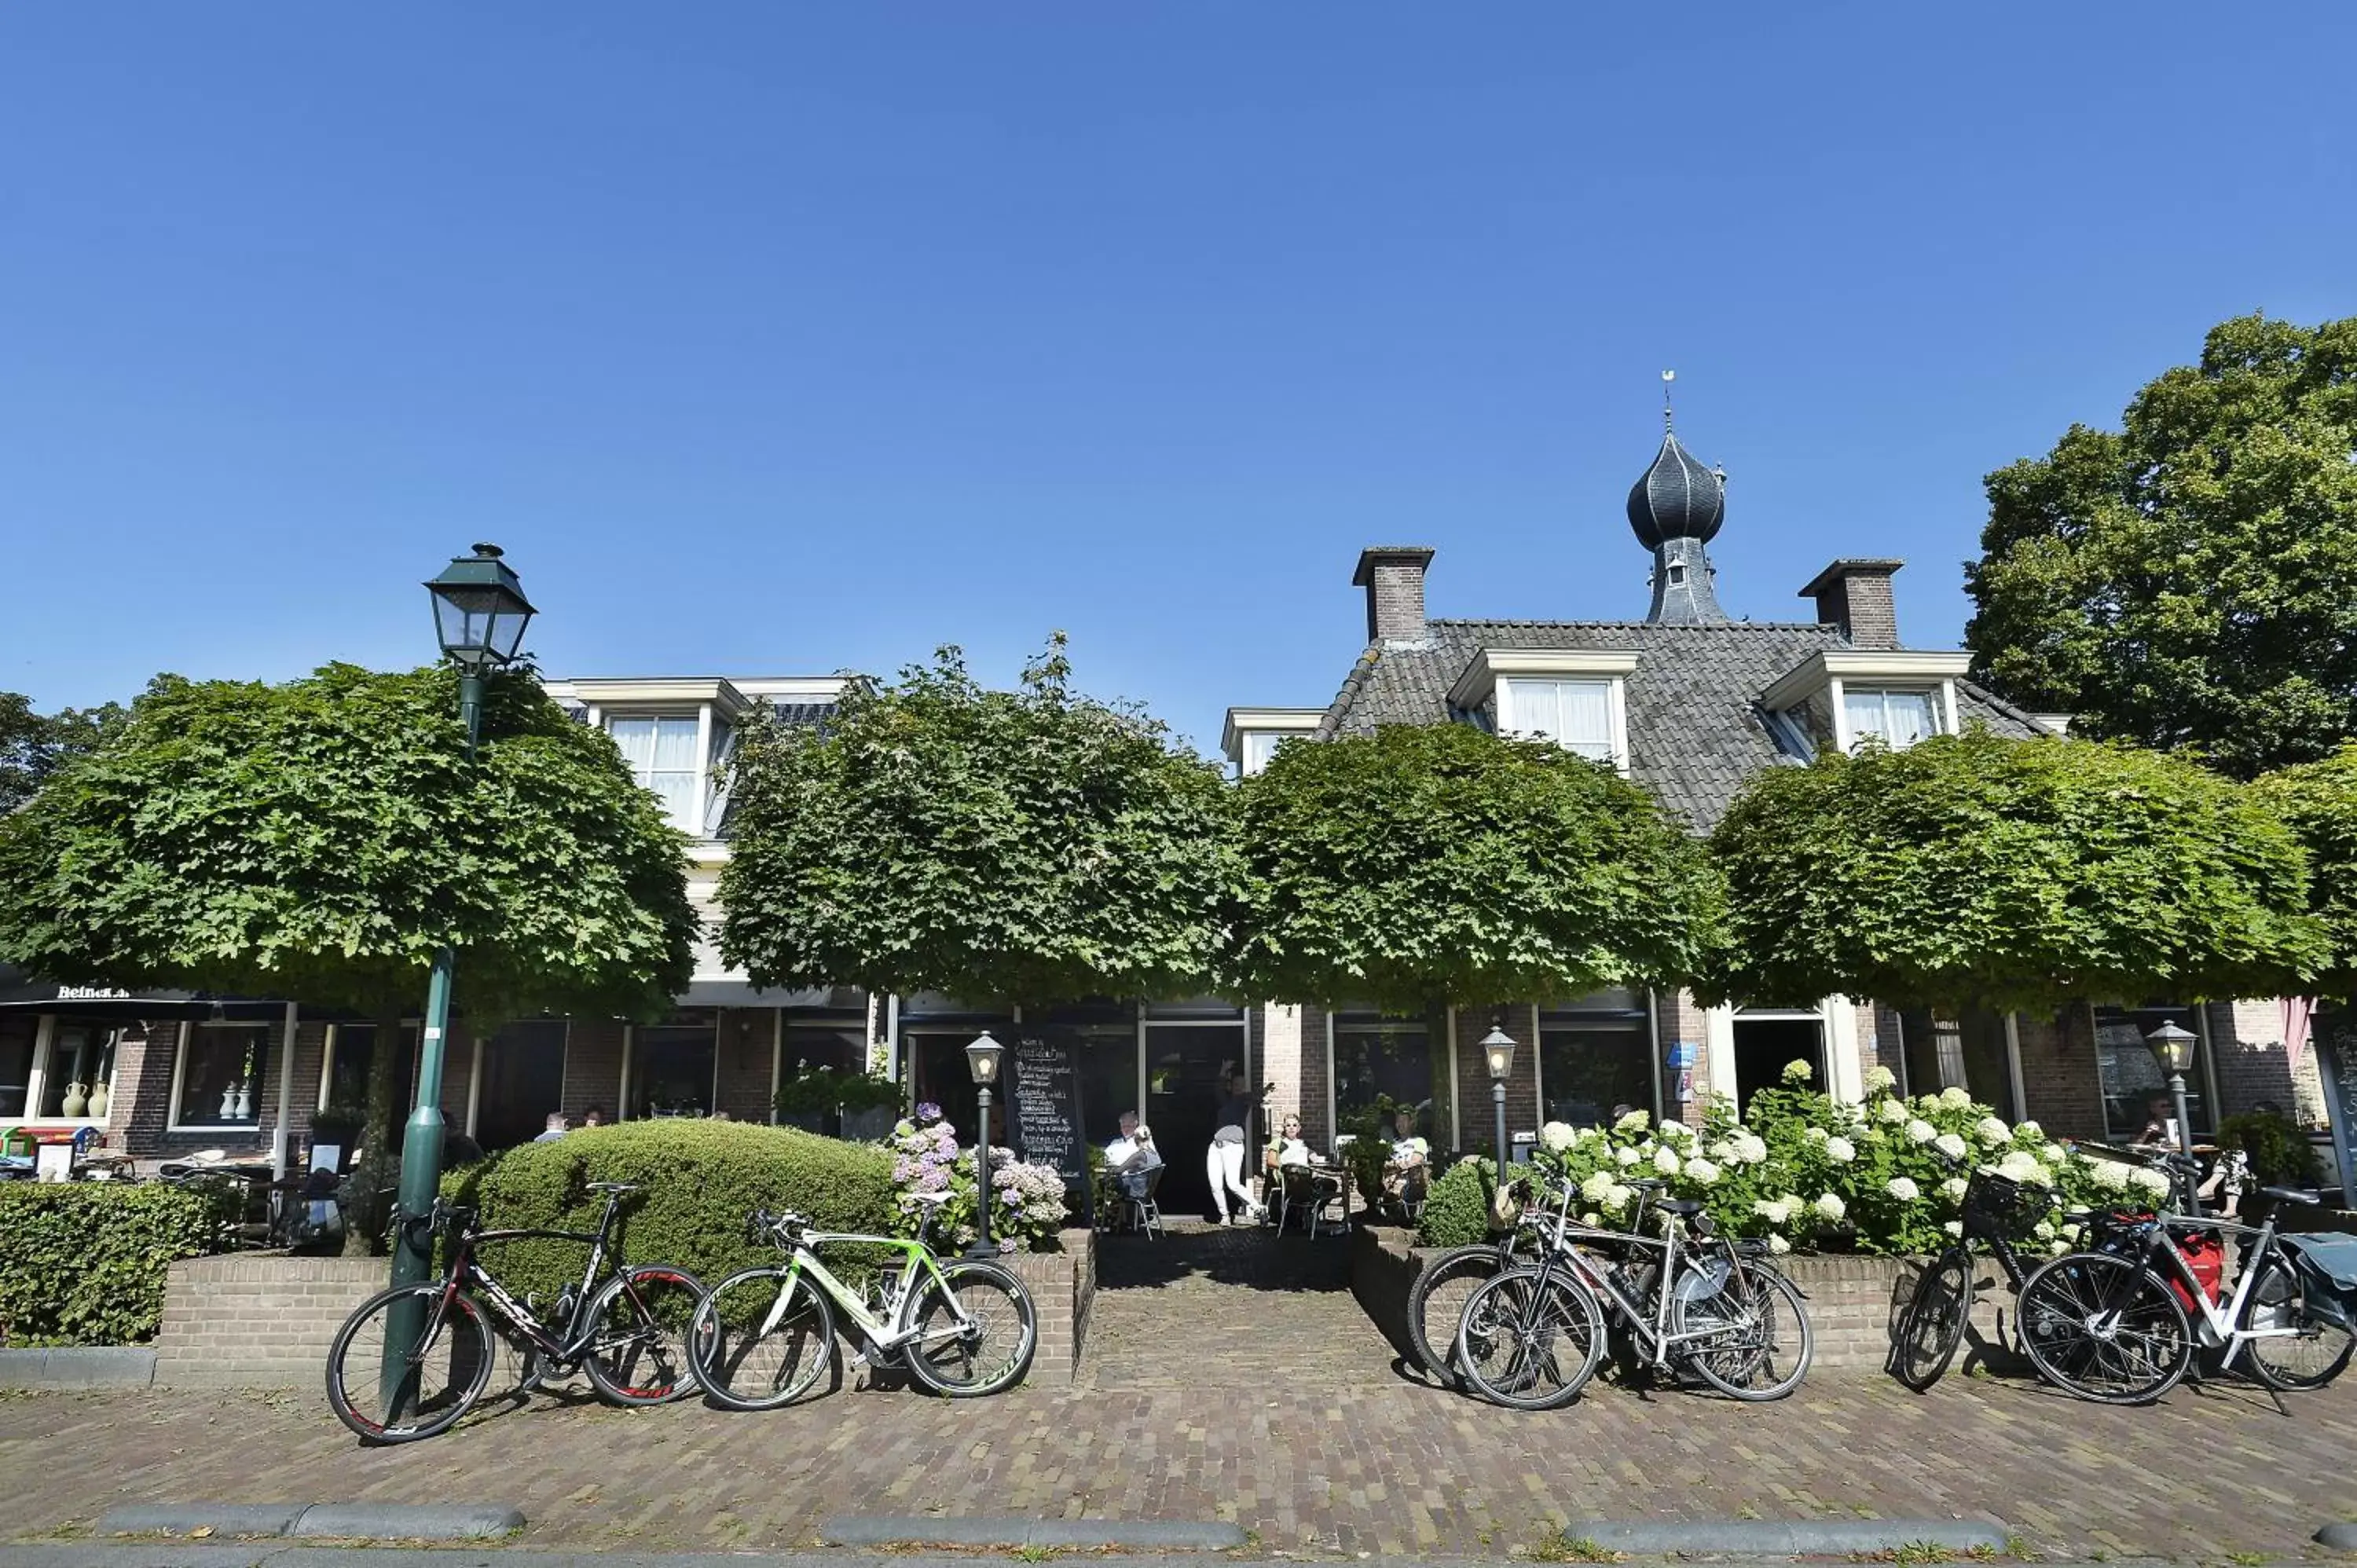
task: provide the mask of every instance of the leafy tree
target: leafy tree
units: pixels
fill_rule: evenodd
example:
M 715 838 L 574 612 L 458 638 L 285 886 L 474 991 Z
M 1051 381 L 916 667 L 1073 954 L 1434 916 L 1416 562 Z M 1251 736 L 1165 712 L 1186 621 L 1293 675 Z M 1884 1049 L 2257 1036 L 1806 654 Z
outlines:
M 1157 996 L 1195 993 L 1214 983 L 1223 936 L 1221 915 L 1234 881 L 1225 786 L 1214 768 L 1175 745 L 1165 727 L 1139 712 L 1073 694 L 1060 633 L 1012 693 L 981 689 L 952 647 L 888 688 L 852 690 L 823 735 L 758 722 L 740 732 L 731 778 L 731 857 L 722 875 L 723 956 L 763 987 L 854 983 L 876 991 L 935 991 L 1039 1005 L 1095 995 Z
M 2325 755 L 2357 729 L 2357 317 L 2307 328 L 2257 316 L 2226 321 L 2209 332 L 2199 366 L 2170 369 L 2136 395 L 2117 433 L 2074 425 L 2044 458 L 2022 460 L 1986 477 L 1991 513 L 1966 584 L 1978 609 L 1965 633 L 1979 677 L 2028 708 L 2076 714 L 2081 733 L 2164 748 L 2193 747 L 2238 778 Z
M 569 720 L 526 672 L 498 675 L 488 683 L 478 759 L 467 761 L 452 670 L 385 674 L 332 664 L 286 685 L 159 679 L 102 746 L 0 823 L 0 956 L 65 982 L 167 986 L 285 998 L 380 1019 L 366 1139 L 371 1164 L 390 1152 L 397 1020 L 419 1007 L 435 951 L 457 948 L 459 1000 L 479 1032 L 505 1018 L 544 1010 L 646 1016 L 661 1012 L 689 980 L 696 920 L 686 893 L 683 844 L 604 734 Z M 365 1198 L 376 1190 L 371 1169 L 356 1184 Z M 351 1227 L 362 1245 L 374 1228 Z
M 71 759 L 95 750 L 103 738 L 127 716 L 127 710 L 113 702 L 90 710 L 65 709 L 48 716 L 36 714 L 27 696 L 0 692 L 0 813 L 8 812 L 30 799 L 51 775 Z
M 2352 743 L 2319 761 L 2286 768 L 2257 780 L 2254 791 L 2286 822 L 2309 852 L 2310 908 L 2322 921 L 2334 952 L 2330 969 L 2317 979 L 2317 993 L 2345 999 L 2357 995 L 2357 743 Z
M 1696 844 L 1652 796 L 1611 769 L 1550 743 L 1501 738 L 1466 725 L 1385 726 L 1372 735 L 1282 746 L 1266 768 L 1242 786 L 1239 840 L 1249 872 L 1237 918 L 1239 981 L 1245 994 L 1289 1002 L 1371 1004 L 1395 1014 L 1431 1015 L 1448 1004 L 1573 995 L 1617 983 L 1680 980 L 1699 967 L 1717 921 L 1717 888 Z
M 2330 951 L 2320 924 L 2309 915 L 2306 858 L 2291 831 L 2245 788 L 2184 760 L 2119 746 L 2057 737 L 2007 741 L 1977 729 L 1895 751 L 1875 748 L 1759 774 L 1714 832 L 1711 851 L 1727 879 L 1732 952 L 1726 971 L 1702 989 L 1708 999 L 1800 1004 L 1835 992 L 1907 1004 L 2049 1007 L 2069 1000 L 2135 1000 L 2162 993 L 2188 999 L 2292 993 Z

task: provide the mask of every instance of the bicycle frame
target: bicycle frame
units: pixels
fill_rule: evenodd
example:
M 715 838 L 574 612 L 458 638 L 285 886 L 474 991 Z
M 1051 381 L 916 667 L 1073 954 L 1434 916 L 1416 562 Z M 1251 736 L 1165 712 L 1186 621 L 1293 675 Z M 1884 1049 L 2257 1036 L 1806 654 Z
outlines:
M 1717 1327 L 1679 1334 L 1669 1332 L 1669 1314 L 1674 1292 L 1684 1281 L 1676 1265 L 1694 1255 L 1680 1244 L 1685 1231 L 1683 1224 L 1672 1224 L 1659 1239 L 1631 1232 L 1617 1232 L 1573 1223 L 1568 1216 L 1576 1191 L 1567 1186 L 1541 1262 L 1542 1285 L 1559 1258 L 1568 1271 L 1592 1292 L 1601 1293 L 1620 1313 L 1638 1337 L 1641 1348 L 1653 1367 L 1666 1369 L 1676 1348 L 1696 1340 L 1718 1337 L 1725 1330 Z M 1662 1253 L 1650 1324 L 1644 1308 L 1626 1293 L 1608 1270 L 1600 1269 L 1577 1244 L 1580 1240 L 1631 1244 Z M 1650 1192 L 1641 1198 L 1633 1223 L 1641 1225 L 1652 1201 Z
M 2141 1260 L 2145 1267 L 2158 1273 L 2157 1261 L 2165 1257 L 2169 1266 L 2163 1276 L 2179 1282 L 2196 1307 L 2189 1315 L 2206 1346 L 2223 1349 L 2220 1369 L 2231 1367 L 2247 1341 L 2266 1337 L 2298 1336 L 2298 1326 L 2242 1329 L 2234 1326 L 2266 1262 L 2277 1251 L 2274 1216 L 2258 1228 L 2205 1217 L 2178 1215 L 2155 1217 L 2144 1240 Z M 2177 1228 L 2210 1230 L 2258 1238 L 2239 1261 L 2234 1288 L 2222 1302 L 2213 1302 L 2178 1245 L 2174 1232 Z
M 558 1364 L 576 1363 L 590 1346 L 596 1326 L 587 1317 L 596 1283 L 604 1266 L 620 1194 L 609 1194 L 596 1232 L 533 1229 L 480 1231 L 455 1229 L 451 1260 L 444 1273 L 442 1296 L 413 1361 L 430 1354 L 452 1300 L 462 1291 L 473 1292 L 526 1338 L 534 1349 Z M 568 1320 L 553 1330 L 481 1265 L 475 1252 L 481 1244 L 521 1240 L 557 1240 L 585 1244 L 590 1249 Z

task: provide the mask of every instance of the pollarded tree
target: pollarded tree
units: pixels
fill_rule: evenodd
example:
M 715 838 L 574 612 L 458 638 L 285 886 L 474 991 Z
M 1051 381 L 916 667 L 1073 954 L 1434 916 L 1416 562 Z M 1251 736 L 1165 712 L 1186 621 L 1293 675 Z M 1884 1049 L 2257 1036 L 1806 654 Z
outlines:
M 2059 738 L 2007 740 L 1978 730 L 1893 751 L 1875 748 L 1759 774 L 1714 832 L 1710 849 L 1727 882 L 1732 950 L 1727 968 L 1700 988 L 1707 998 L 1792 1005 L 1838 993 L 1911 1005 L 2047 1008 L 2073 1000 L 2133 1001 L 2161 993 L 2187 1000 L 2289 993 L 2329 956 L 2330 944 L 2308 908 L 2307 858 L 2289 828 L 2246 788 L 2186 761 L 2117 745 Z
M 1216 983 L 1223 939 L 1222 915 L 1235 879 L 1225 786 L 1216 769 L 1175 744 L 1164 725 L 1134 710 L 1072 694 L 1060 634 L 1012 693 L 983 690 L 952 648 L 885 688 L 851 690 L 823 734 L 757 723 L 740 733 L 731 776 L 731 856 L 721 881 L 723 956 L 760 986 L 857 985 L 877 993 L 936 992 L 1036 1006 L 1094 996 L 1166 996 L 1198 993 Z
M 0 956 L 64 982 L 175 987 L 285 998 L 380 1019 L 379 1040 L 396 1039 L 398 1019 L 420 1009 L 436 950 L 458 950 L 457 1001 L 477 1028 L 540 1010 L 646 1016 L 663 1011 L 690 978 L 696 917 L 686 895 L 684 845 L 604 734 L 570 720 L 523 671 L 489 680 L 478 757 L 468 761 L 450 669 L 384 674 L 333 664 L 286 685 L 159 679 L 96 752 L 57 775 L 20 811 L 0 821 Z M 375 1052 L 366 1144 L 373 1160 L 392 1144 L 393 1049 Z M 375 1232 L 364 1222 L 350 1229 L 361 1245 Z
M 1966 582 L 1977 607 L 1966 633 L 1978 677 L 2031 710 L 2073 712 L 2080 733 L 2169 749 L 2190 746 L 2237 778 L 2326 755 L 2357 729 L 2357 317 L 2307 328 L 2255 316 L 2224 322 L 2209 333 L 2199 365 L 2169 370 L 2137 393 L 2118 433 L 2074 425 L 2045 458 L 2023 460 L 1986 477 L 1991 514 Z
M 1679 983 L 1702 966 L 1718 925 L 1717 885 L 1683 824 L 1611 768 L 1547 742 L 1505 739 L 1467 725 L 1386 726 L 1371 735 L 1289 743 L 1242 787 L 1238 841 L 1248 869 L 1234 962 L 1243 992 L 1258 998 L 1323 1004 L 1370 1004 L 1396 1014 L 1431 1016 L 1448 1005 L 1569 996 L 1620 983 Z

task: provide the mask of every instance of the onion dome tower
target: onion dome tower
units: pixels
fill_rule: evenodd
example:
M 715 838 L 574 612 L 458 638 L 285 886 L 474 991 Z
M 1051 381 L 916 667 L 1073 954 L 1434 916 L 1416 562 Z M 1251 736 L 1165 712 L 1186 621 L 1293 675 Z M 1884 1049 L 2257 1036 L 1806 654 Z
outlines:
M 1727 623 L 1728 618 L 1716 599 L 1713 570 L 1704 547 L 1719 531 L 1724 512 L 1724 473 L 1706 467 L 1677 442 L 1665 384 L 1664 438 L 1654 459 L 1629 493 L 1626 512 L 1638 540 L 1653 553 L 1652 599 L 1648 623 L 1695 625 Z M 1666 384 L 1674 375 L 1664 371 Z

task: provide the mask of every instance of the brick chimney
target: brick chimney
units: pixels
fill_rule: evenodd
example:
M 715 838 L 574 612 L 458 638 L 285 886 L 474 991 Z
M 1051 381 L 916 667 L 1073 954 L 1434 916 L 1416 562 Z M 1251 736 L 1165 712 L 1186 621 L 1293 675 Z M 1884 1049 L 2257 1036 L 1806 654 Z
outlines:
M 1372 546 L 1361 552 L 1351 583 L 1366 590 L 1368 641 L 1382 644 L 1420 643 L 1426 639 L 1425 575 L 1435 551 L 1425 546 Z
M 1834 562 L 1800 591 L 1800 596 L 1815 599 L 1818 622 L 1838 627 L 1854 648 L 1864 650 L 1895 650 L 1901 647 L 1897 628 L 1891 578 L 1903 564 L 1900 560 L 1845 558 Z

